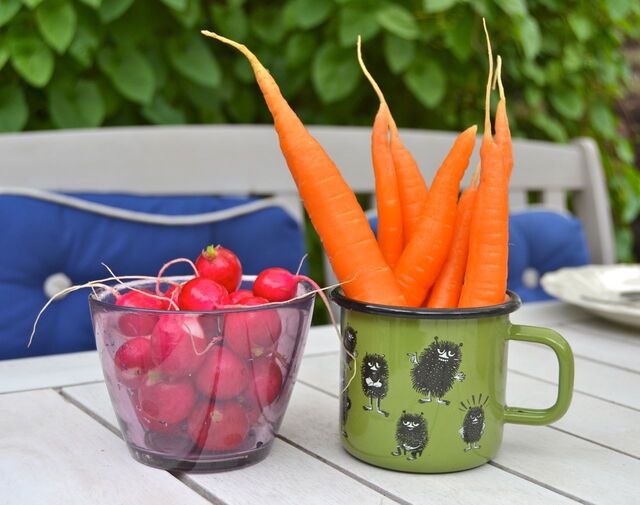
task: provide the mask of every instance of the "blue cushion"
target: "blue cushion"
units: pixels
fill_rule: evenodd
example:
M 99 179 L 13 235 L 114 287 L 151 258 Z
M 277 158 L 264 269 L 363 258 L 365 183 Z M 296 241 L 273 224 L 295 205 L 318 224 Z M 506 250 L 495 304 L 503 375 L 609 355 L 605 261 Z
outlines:
M 88 289 L 76 292 L 52 304 L 41 319 L 32 347 L 26 345 L 35 316 L 48 299 L 43 290 L 43 283 L 51 274 L 63 272 L 76 284 L 110 276 L 100 262 L 108 264 L 118 275 L 156 275 L 162 264 L 175 257 L 195 258 L 202 248 L 210 243 L 223 245 L 238 254 L 246 273 L 255 274 L 267 267 L 279 266 L 295 271 L 305 251 L 304 238 L 300 224 L 287 212 L 279 207 L 270 207 L 220 222 L 189 226 L 170 226 L 146 224 L 118 219 L 24 196 L 0 196 L 0 305 L 3 314 L 0 318 L 0 359 L 95 349 L 87 303 Z M 197 214 L 230 208 L 256 200 L 248 197 L 137 196 L 117 194 L 75 194 L 80 198 L 97 203 L 154 214 L 177 215 Z M 168 274 L 189 274 L 188 267 L 175 265 Z
M 546 300 L 551 298 L 535 280 L 536 274 L 539 279 L 545 273 L 564 267 L 578 266 L 590 263 L 589 253 L 581 222 L 572 215 L 545 210 L 529 210 L 511 214 L 509 226 L 509 269 L 508 288 L 518 293 L 524 302 Z M 531 281 L 527 282 L 525 273 L 529 269 L 534 270 Z
M 509 239 L 508 288 L 516 292 L 526 302 L 552 299 L 543 289 L 537 280 L 545 273 L 564 267 L 584 265 L 590 262 L 588 247 L 581 222 L 571 215 L 547 210 L 527 210 L 510 215 L 509 228 Z M 369 219 L 375 233 L 377 226 L 377 216 Z M 526 278 L 532 272 L 531 279 Z

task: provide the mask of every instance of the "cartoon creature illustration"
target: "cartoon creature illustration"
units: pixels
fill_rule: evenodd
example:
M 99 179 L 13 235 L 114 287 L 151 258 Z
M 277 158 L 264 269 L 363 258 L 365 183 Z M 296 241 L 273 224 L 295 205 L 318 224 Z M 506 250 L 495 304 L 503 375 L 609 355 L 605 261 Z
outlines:
M 482 447 L 478 443 L 481 438 L 485 429 L 485 419 L 484 406 L 490 398 L 486 396 L 483 402 L 481 393 L 476 404 L 474 395 L 467 406 L 464 402 L 460 402 L 462 407 L 458 410 L 466 411 L 462 426 L 459 431 L 460 436 L 467 445 L 464 449 L 465 452 Z
M 454 381 L 463 381 L 465 377 L 464 372 L 458 372 L 462 357 L 461 349 L 462 343 L 458 344 L 448 341 L 439 341 L 436 336 L 434 342 L 417 357 L 417 353 L 408 353 L 411 362 L 415 364 L 411 372 L 412 383 L 415 390 L 428 396 L 419 399 L 419 403 L 427 403 L 432 401 L 432 395 L 436 397 L 438 403 L 447 405 L 451 402 L 442 398 L 453 386 Z
M 389 374 L 388 363 L 383 355 L 367 353 L 363 360 L 361 370 L 361 382 L 364 393 L 369 399 L 369 405 L 363 406 L 363 409 L 369 411 L 373 410 L 373 399 L 377 399 L 377 406 L 376 411 L 388 418 L 389 413 L 381 409 L 381 400 L 388 394 L 388 382 Z
M 395 451 L 390 454 L 397 456 L 411 454 L 405 459 L 412 461 L 421 456 L 428 442 L 427 423 L 422 413 L 418 414 L 407 413 L 404 410 L 398 421 L 396 429 L 396 437 L 397 447 Z
M 341 406 L 341 415 L 340 420 L 341 424 L 342 434 L 345 438 L 348 438 L 348 435 L 345 429 L 346 422 L 348 417 L 349 410 L 351 409 L 351 400 L 348 394 L 347 383 L 347 370 L 343 368 L 342 381 L 342 386 L 340 398 Z
M 357 342 L 357 331 L 353 328 L 351 326 L 347 325 L 344 331 L 343 340 L 343 344 L 345 351 L 345 362 L 348 367 L 350 365 L 354 357 L 357 357 L 357 352 L 355 349 Z

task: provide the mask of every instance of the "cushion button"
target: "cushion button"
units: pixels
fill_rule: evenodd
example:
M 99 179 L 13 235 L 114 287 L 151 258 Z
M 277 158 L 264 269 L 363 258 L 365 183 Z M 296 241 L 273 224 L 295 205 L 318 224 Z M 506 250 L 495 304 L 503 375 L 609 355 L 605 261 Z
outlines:
M 540 276 L 538 271 L 534 268 L 530 267 L 524 270 L 522 276 L 522 281 L 525 287 L 531 289 L 536 289 L 539 285 L 539 280 Z
M 59 272 L 51 275 L 46 278 L 43 285 L 43 290 L 45 295 L 49 298 L 53 296 L 57 293 L 67 288 L 72 286 L 72 281 L 65 273 Z M 64 298 L 64 295 L 55 299 L 58 300 Z

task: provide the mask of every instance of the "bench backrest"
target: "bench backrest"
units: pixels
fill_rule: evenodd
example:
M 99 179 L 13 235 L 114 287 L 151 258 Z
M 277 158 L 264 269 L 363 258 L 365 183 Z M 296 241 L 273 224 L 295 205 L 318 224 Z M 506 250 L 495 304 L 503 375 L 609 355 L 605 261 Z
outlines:
M 136 127 L 49 131 L 0 135 L 0 186 L 65 191 L 123 192 L 145 194 L 275 194 L 300 216 L 301 208 L 295 187 L 279 149 L 277 137 L 271 125 L 222 125 L 212 126 Z M 567 145 L 525 140 L 514 140 L 515 164 L 510 189 L 510 206 L 513 210 L 528 207 L 531 194 L 537 195 L 544 206 L 562 210 L 567 209 L 568 195 L 572 195 L 572 210 L 582 220 L 593 263 L 612 263 L 614 259 L 613 229 L 605 181 L 597 147 L 591 139 L 580 138 Z M 355 192 L 373 193 L 374 183 L 371 167 L 370 129 L 362 127 L 333 127 L 317 126 L 309 129 L 332 157 Z M 455 133 L 415 130 L 403 130 L 402 137 L 429 181 L 453 143 Z M 475 167 L 478 161 L 476 152 L 470 166 Z

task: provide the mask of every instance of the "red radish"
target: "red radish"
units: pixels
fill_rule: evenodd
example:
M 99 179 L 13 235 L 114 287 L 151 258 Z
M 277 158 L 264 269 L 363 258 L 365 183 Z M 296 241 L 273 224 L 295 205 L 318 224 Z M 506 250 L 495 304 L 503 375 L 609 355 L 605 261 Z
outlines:
M 178 299 L 178 304 L 182 310 L 203 311 L 214 310 L 225 303 L 227 292 L 226 288 L 220 284 L 212 280 L 201 277 L 197 277 L 185 283 L 182 287 Z
M 234 353 L 222 347 L 215 347 L 207 355 L 198 372 L 196 378 L 196 384 L 199 391 L 205 395 L 212 399 L 223 400 L 229 399 L 240 395 L 246 387 L 249 381 L 249 368 Z
M 151 356 L 150 339 L 143 337 L 135 337 L 122 344 L 116 352 L 114 360 L 119 380 L 123 383 L 129 386 L 135 386 L 139 384 L 144 374 L 153 366 Z
M 159 370 L 173 378 L 181 377 L 191 373 L 197 369 L 203 358 L 201 354 L 205 351 L 208 344 L 205 334 L 199 320 L 199 316 L 188 314 L 171 313 L 161 316 L 151 336 L 151 357 L 153 362 Z
M 278 396 L 282 386 L 283 379 L 281 369 L 272 359 L 266 358 L 255 360 L 252 367 L 253 383 L 254 393 L 258 400 L 260 406 L 264 407 L 271 404 Z
M 298 283 L 302 280 L 307 280 L 306 276 L 295 275 L 282 268 L 275 267 L 263 270 L 257 277 L 253 286 L 253 291 L 255 295 L 266 299 L 272 302 L 279 302 L 289 300 L 295 297 Z
M 251 426 L 255 425 L 260 417 L 261 413 L 261 409 L 255 393 L 254 388 L 247 388 L 243 393 L 241 397 L 238 398 L 239 403 L 242 405 L 245 410 L 250 427 Z
M 190 381 L 186 380 L 171 383 L 160 380 L 157 374 L 150 373 L 138 390 L 137 400 L 141 415 L 149 421 L 149 425 L 153 426 L 154 422 L 166 427 L 178 423 L 187 418 L 195 403 L 196 393 Z
M 164 306 L 165 310 L 179 310 L 179 306 L 178 302 L 182 286 L 180 285 L 172 285 L 163 295 L 167 300 Z M 169 300 L 174 301 L 175 305 L 170 302 Z M 178 309 L 175 307 L 178 306 Z
M 214 281 L 224 286 L 230 292 L 235 291 L 240 284 L 242 275 L 242 266 L 237 256 L 231 251 L 219 245 L 217 246 L 209 245 L 196 260 L 195 264 L 200 276 Z
M 244 358 L 252 358 L 262 356 L 270 351 L 279 337 L 282 328 L 278 311 L 274 309 L 259 309 L 248 311 L 226 313 L 224 317 L 224 344 L 240 356 Z M 265 298 L 253 297 L 242 300 L 241 305 L 256 306 L 268 303 Z
M 157 320 L 157 316 L 153 314 L 134 313 L 130 312 L 120 316 L 118 323 L 119 328 L 123 335 L 131 337 L 148 335 L 152 332 Z M 116 301 L 116 305 L 123 307 L 163 310 L 165 302 L 148 290 L 141 290 L 139 291 L 130 291 L 119 297 Z
M 254 297 L 253 291 L 248 290 L 239 290 L 233 292 L 229 294 L 226 300 L 226 305 L 237 305 L 242 304 L 243 300 Z
M 233 449 L 241 445 L 249 431 L 249 424 L 245 411 L 241 405 L 234 401 L 211 404 L 207 402 L 203 402 L 197 405 L 190 417 L 188 423 L 188 431 L 194 443 L 202 449 L 214 451 L 224 451 Z

